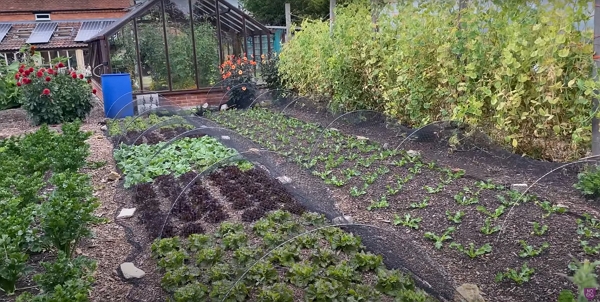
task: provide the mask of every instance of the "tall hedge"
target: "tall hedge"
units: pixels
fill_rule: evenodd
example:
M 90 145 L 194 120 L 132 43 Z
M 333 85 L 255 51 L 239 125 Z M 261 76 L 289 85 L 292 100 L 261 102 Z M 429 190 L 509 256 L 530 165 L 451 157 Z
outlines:
M 334 30 L 330 36 L 329 22 L 307 21 L 302 23 L 302 31 L 286 44 L 280 56 L 279 68 L 283 81 L 303 94 L 328 98 L 332 109 L 342 111 L 361 109 L 378 109 L 408 125 L 417 126 L 443 120 L 455 120 L 482 129 L 495 140 L 519 153 L 552 160 L 565 160 L 582 156 L 589 148 L 591 135 L 592 97 L 599 84 L 591 79 L 593 63 L 592 29 L 583 26 L 591 17 L 589 1 L 565 0 L 552 1 L 552 6 L 536 1 L 469 1 L 469 6 L 458 14 L 457 1 L 398 1 L 397 13 L 383 13 L 373 25 L 370 5 L 364 0 L 337 9 Z

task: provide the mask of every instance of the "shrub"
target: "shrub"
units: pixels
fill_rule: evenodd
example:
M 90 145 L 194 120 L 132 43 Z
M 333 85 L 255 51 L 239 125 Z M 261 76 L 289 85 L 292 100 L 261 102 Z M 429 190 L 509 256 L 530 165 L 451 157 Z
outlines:
M 21 92 L 17 83 L 15 79 L 16 72 L 12 71 L 8 71 L 4 72 L 0 71 L 0 110 L 15 108 L 19 107 L 20 105 Z
M 227 93 L 229 96 L 228 107 L 245 108 L 249 107 L 254 100 L 256 95 L 257 87 L 254 76 L 254 72 L 256 64 L 255 60 L 249 60 L 245 55 L 238 58 L 232 55 L 228 57 L 226 61 L 221 66 L 221 73 L 223 81 L 223 85 L 227 87 Z
M 583 172 L 578 175 L 578 182 L 573 186 L 579 190 L 585 195 L 597 197 L 600 196 L 600 166 L 596 166 L 592 167 L 587 167 Z
M 397 5 L 398 14 L 384 13 L 374 26 L 368 2 L 364 1 L 337 8 L 333 34 L 329 33 L 329 22 L 304 21 L 300 32 L 285 45 L 280 56 L 279 70 L 286 85 L 302 94 L 331 99 L 330 108 L 339 111 L 362 109 L 378 110 L 410 126 L 420 126 L 442 120 L 452 120 L 481 128 L 497 142 L 518 152 L 550 160 L 564 160 L 584 155 L 590 143 L 592 106 L 591 101 L 599 84 L 591 79 L 593 64 L 592 30 L 580 30 L 580 25 L 590 19 L 585 1 L 568 6 L 557 3 L 544 4 L 539 1 L 513 2 L 490 5 L 485 1 L 471 3 L 460 13 L 460 30 L 456 22 L 458 16 L 452 1 L 419 1 L 419 5 Z
M 53 67 L 47 69 L 42 67 L 38 69 L 31 66 L 21 65 L 18 72 L 15 76 L 18 80 L 17 84 L 21 87 L 22 95 L 21 102 L 24 108 L 28 113 L 30 117 L 36 125 L 45 124 L 56 124 L 73 121 L 79 119 L 84 119 L 90 112 L 92 108 L 92 104 L 93 92 L 88 82 L 84 79 L 84 75 L 68 71 L 61 62 Z
M 278 69 L 279 57 L 277 53 L 274 52 L 267 55 L 262 55 L 260 64 L 261 70 L 261 75 L 266 85 L 267 89 L 271 90 L 273 99 L 278 100 L 283 97 L 285 98 L 288 94 L 282 90 L 286 88 L 282 81 Z

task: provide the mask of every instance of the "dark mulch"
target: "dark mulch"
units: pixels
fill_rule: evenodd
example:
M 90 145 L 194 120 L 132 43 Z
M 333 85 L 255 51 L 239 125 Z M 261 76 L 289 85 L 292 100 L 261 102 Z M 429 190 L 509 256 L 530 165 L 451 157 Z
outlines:
M 564 215 L 554 214 L 542 219 L 543 210 L 532 201 L 507 210 L 498 220 L 493 221 L 493 225 L 500 225 L 506 220 L 505 228 L 501 234 L 484 235 L 480 230 L 484 223 L 486 215 L 476 210 L 476 206 L 483 206 L 492 212 L 500 206 L 499 191 L 485 189 L 480 191 L 478 204 L 465 206 L 458 204 L 453 197 L 465 187 L 477 191 L 476 182 L 488 179 L 507 186 L 514 183 L 532 184 L 550 170 L 557 168 L 560 164 L 533 160 L 511 154 L 482 140 L 468 141 L 461 151 L 448 152 L 448 145 L 444 135 L 431 130 L 428 137 L 425 130 L 417 140 L 408 140 L 400 149 L 419 151 L 426 162 L 435 162 L 443 166 L 466 170 L 466 176 L 449 184 L 438 194 L 427 194 L 423 186 L 437 186 L 441 173 L 424 168 L 422 173 L 406 184 L 400 193 L 388 199 L 389 208 L 366 211 L 370 203 L 384 194 L 386 185 L 394 183 L 393 177 L 407 175 L 407 167 L 399 168 L 385 164 L 391 170 L 385 177 L 376 181 L 364 196 L 353 198 L 348 195 L 349 187 L 363 183 L 356 177 L 342 188 L 332 188 L 336 197 L 336 205 L 343 213 L 351 215 L 360 222 L 389 228 L 396 214 L 402 218 L 406 213 L 423 219 L 418 230 L 397 226 L 398 232 L 411 239 L 417 246 L 421 246 L 441 267 L 450 272 L 456 284 L 474 283 L 480 286 L 488 301 L 555 301 L 561 289 L 576 289 L 568 281 L 557 273 L 568 274 L 567 266 L 571 260 L 570 254 L 579 259 L 598 260 L 598 256 L 585 255 L 579 245 L 579 238 L 576 232 L 576 219 L 587 212 L 598 219 L 598 207 L 581 196 L 572 186 L 579 171 L 578 167 L 559 170 L 538 182 L 528 193 L 538 196 L 539 200 L 567 206 L 569 211 Z M 386 128 L 383 124 L 356 125 L 335 123 L 330 126 L 339 129 L 345 134 L 366 136 L 372 141 L 395 148 L 403 139 L 401 132 Z M 477 248 L 487 243 L 492 244 L 492 253 L 472 260 L 465 255 L 448 247 L 448 241 L 440 251 L 435 249 L 432 242 L 424 238 L 424 232 L 432 232 L 438 235 L 451 225 L 457 228 L 453 235 L 453 241 L 465 245 L 473 242 Z M 509 281 L 500 283 L 494 282 L 495 274 L 511 267 L 517 269 L 525 262 L 536 271 L 531 280 L 520 287 Z M 314 108 L 304 109 L 288 107 L 286 114 L 299 119 L 327 126 L 335 118 Z M 519 239 L 537 248 L 545 241 L 551 246 L 541 256 L 525 259 L 517 255 L 522 250 Z M 244 126 L 250 129 L 261 129 L 260 139 L 274 138 L 276 133 L 265 129 L 264 125 L 250 121 L 244 121 Z M 462 224 L 456 225 L 446 219 L 446 212 L 465 211 Z M 532 235 L 532 222 L 550 226 L 547 234 L 541 237 Z M 423 201 L 428 196 L 430 205 L 423 209 L 411 209 L 409 204 Z M 371 172 L 380 167 L 374 165 L 366 171 Z M 291 145 L 302 143 L 294 141 Z

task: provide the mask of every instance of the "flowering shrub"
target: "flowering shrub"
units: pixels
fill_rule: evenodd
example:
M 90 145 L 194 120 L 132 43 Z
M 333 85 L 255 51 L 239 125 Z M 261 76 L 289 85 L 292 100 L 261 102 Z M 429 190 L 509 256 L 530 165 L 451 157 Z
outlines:
M 226 61 L 220 66 L 221 70 L 221 74 L 223 81 L 223 85 L 227 87 L 227 95 L 229 95 L 228 107 L 246 108 L 250 106 L 256 94 L 257 86 L 254 76 L 254 70 L 257 63 L 253 60 L 248 59 L 245 55 L 238 58 L 232 55 L 228 57 Z
M 50 68 L 35 68 L 24 64 L 20 66 L 19 71 L 15 76 L 17 82 L 17 86 L 22 88 L 22 105 L 36 125 L 45 124 L 55 124 L 72 121 L 85 118 L 92 109 L 92 99 L 94 91 L 90 87 L 89 81 L 84 79 L 84 75 L 68 70 L 63 63 L 59 63 Z

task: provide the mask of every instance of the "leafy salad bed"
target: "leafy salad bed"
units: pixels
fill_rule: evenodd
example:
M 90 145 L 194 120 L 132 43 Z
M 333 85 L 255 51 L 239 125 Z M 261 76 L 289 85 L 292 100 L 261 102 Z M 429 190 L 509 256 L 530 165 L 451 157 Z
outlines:
M 324 129 L 316 124 L 284 116 L 265 109 L 256 109 L 247 111 L 231 110 L 207 116 L 223 126 L 229 128 L 307 169 L 344 197 L 339 203 L 342 211 L 360 217 L 362 222 L 380 225 L 389 223 L 423 246 L 430 247 L 429 253 L 449 271 L 453 271 L 456 282 L 480 284 L 492 302 L 496 299 L 523 300 L 533 296 L 547 296 L 549 301 L 556 301 L 561 289 L 575 289 L 573 285 L 564 286 L 568 280 L 559 274 L 570 274 L 575 267 L 569 254 L 579 259 L 598 259 L 600 248 L 596 233 L 600 231 L 596 218 L 587 213 L 572 213 L 566 207 L 534 194 L 521 194 L 491 180 L 479 180 L 465 177 L 465 171 L 442 166 L 434 162 L 428 162 L 415 153 L 391 150 L 366 139 L 346 134 L 334 129 Z M 503 222 L 511 208 L 511 213 L 502 231 Z M 473 274 L 473 267 L 479 274 Z
M 136 145 L 131 145 L 121 144 L 120 148 L 115 150 L 114 157 L 118 164 L 118 168 L 125 174 L 125 187 L 128 188 L 133 185 L 145 182 L 150 182 L 157 177 L 163 175 L 167 175 L 172 173 L 177 177 L 187 172 L 194 170 L 201 171 L 222 160 L 227 159 L 237 154 L 235 150 L 226 147 L 219 142 L 215 138 L 208 136 L 204 136 L 197 138 L 193 138 L 185 137 L 170 144 L 166 142 L 159 142 L 153 145 L 144 144 Z M 246 162 L 244 166 L 246 169 L 252 166 Z
M 114 143 L 119 144 L 122 142 L 138 145 L 143 143 L 152 145 L 162 141 L 166 141 L 194 128 L 190 125 L 180 116 L 159 116 L 156 114 L 149 114 L 148 117 L 139 118 L 129 117 L 122 119 L 112 119 L 107 121 L 108 134 Z M 142 137 L 143 132 L 152 127 L 156 127 L 159 131 L 149 131 Z
M 17 297 L 16 301 L 86 301 L 93 282 L 92 276 L 97 264 L 92 260 L 82 256 L 74 257 L 73 252 L 79 241 L 83 238 L 91 235 L 90 226 L 101 221 L 92 213 L 99 205 L 94 197 L 90 177 L 78 171 L 87 165 L 86 159 L 89 154 L 89 147 L 85 141 L 91 134 L 79 131 L 80 123 L 71 123 L 62 125 L 62 135 L 49 130 L 48 126 L 43 126 L 36 132 L 19 137 L 13 137 L 0 141 L 0 291 L 0 297 L 13 297 L 19 292 L 24 292 Z
M 194 166 L 197 161 L 233 155 L 236 151 L 225 148 L 212 137 L 203 136 L 198 138 L 180 140 L 172 145 L 174 151 L 162 152 L 144 169 L 139 166 L 146 161 L 138 159 L 152 153 L 147 148 L 160 148 L 162 143 L 150 146 L 145 144 L 129 146 L 121 145 L 121 150 L 114 152 L 117 163 L 123 170 L 126 180 L 134 174 L 146 175 L 147 179 L 135 178 L 129 182 L 137 210 L 138 221 L 145 226 L 148 236 L 153 239 L 159 237 L 152 246 L 153 254 L 164 273 L 161 284 L 175 301 L 221 301 L 236 276 L 241 276 L 242 271 L 266 252 L 292 236 L 322 225 L 325 221 L 323 216 L 310 213 L 288 193 L 284 186 L 265 171 L 246 162 L 223 166 L 204 177 L 196 177 L 209 164 Z M 358 238 L 337 228 L 325 228 L 284 245 L 253 267 L 246 278 L 239 282 L 225 301 L 374 301 L 403 301 L 424 301 L 432 299 L 416 288 L 410 278 L 398 272 L 385 269 L 381 257 L 365 252 Z M 160 167 L 160 173 L 146 174 L 148 170 L 157 171 L 153 167 Z M 221 150 L 207 154 L 204 150 Z M 179 195 L 189 183 L 188 190 Z M 185 149 L 194 145 L 194 151 Z M 172 169 L 180 164 L 181 170 Z M 172 205 L 174 209 L 167 219 Z M 165 165 L 165 162 L 179 163 Z
M 166 272 L 161 282 L 166 291 L 173 292 L 174 301 L 264 301 L 275 302 L 312 301 L 435 301 L 416 288 L 411 278 L 397 271 L 385 269 L 381 257 L 365 251 L 360 238 L 335 227 L 317 229 L 325 224 L 325 216 L 307 212 L 300 217 L 278 209 L 250 225 L 228 222 L 221 223 L 215 232 L 209 235 L 193 234 L 186 239 L 176 237 L 158 240 L 151 247 L 160 268 Z M 295 238 L 279 248 L 288 238 Z

